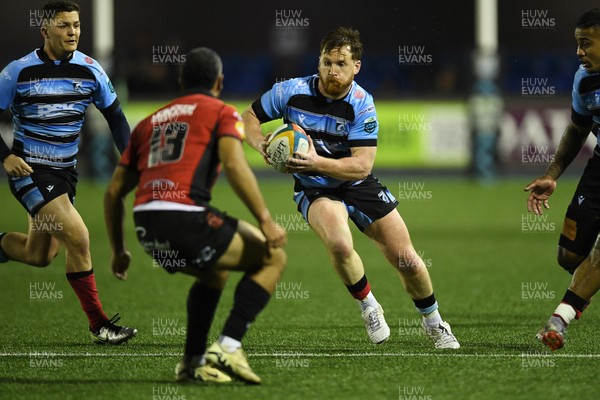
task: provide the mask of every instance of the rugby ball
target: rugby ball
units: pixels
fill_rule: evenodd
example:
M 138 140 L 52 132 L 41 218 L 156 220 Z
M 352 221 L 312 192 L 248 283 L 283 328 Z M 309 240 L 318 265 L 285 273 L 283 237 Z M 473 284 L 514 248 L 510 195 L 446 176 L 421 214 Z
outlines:
M 295 152 L 307 152 L 309 148 L 309 143 L 307 135 L 301 127 L 296 124 L 290 123 L 282 125 L 275 129 L 269 138 L 266 150 L 267 158 L 272 167 L 279 172 L 288 173 L 288 168 L 286 165 L 287 160 Z

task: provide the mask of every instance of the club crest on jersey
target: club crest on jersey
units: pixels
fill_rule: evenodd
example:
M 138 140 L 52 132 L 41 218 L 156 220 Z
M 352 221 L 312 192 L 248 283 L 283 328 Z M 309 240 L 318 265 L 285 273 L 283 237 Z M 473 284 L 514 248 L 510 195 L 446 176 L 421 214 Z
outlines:
M 81 93 L 82 93 L 83 89 L 82 84 L 84 83 L 81 81 L 73 81 L 73 89 L 78 92 Z
M 386 195 L 385 191 L 380 191 L 378 194 L 379 199 L 385 203 L 390 203 L 391 201 L 387 194 Z

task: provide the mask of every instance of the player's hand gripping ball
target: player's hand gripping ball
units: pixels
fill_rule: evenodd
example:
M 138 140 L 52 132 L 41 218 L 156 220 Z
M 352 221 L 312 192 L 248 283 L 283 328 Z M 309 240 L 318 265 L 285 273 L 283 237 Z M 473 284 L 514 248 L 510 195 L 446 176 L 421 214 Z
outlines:
M 272 133 L 268 140 L 266 151 L 268 161 L 273 168 L 279 172 L 288 173 L 288 168 L 286 165 L 287 160 L 295 152 L 307 152 L 309 148 L 309 143 L 307 135 L 301 127 L 296 124 L 288 123 L 280 126 Z

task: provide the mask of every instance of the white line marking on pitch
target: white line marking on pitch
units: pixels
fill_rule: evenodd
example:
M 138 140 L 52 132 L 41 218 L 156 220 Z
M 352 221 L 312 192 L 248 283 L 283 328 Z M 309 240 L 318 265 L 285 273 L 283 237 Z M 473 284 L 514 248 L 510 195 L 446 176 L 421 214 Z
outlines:
M 439 357 L 462 358 L 533 358 L 538 357 L 561 358 L 586 358 L 593 359 L 600 358 L 600 354 L 568 354 L 536 353 L 503 354 L 489 354 L 437 353 L 261 353 L 247 354 L 251 357 L 275 358 L 280 357 L 335 358 L 370 357 Z M 183 353 L 63 353 L 48 351 L 34 351 L 30 352 L 8 352 L 0 353 L 0 357 L 108 357 L 130 357 L 134 358 L 139 357 L 181 357 Z

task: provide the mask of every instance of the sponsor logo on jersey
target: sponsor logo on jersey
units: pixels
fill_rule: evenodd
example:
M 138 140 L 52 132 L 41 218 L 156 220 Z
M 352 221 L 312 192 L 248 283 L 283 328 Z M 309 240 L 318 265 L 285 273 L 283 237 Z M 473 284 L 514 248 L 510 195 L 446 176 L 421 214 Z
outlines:
M 90 57 L 88 56 L 87 55 L 84 59 L 85 62 L 89 64 L 94 64 L 94 60 Z
M 370 133 L 374 132 L 377 127 L 377 121 L 375 116 L 374 116 L 367 118 L 364 123 L 364 131 L 368 133 Z
M 115 91 L 114 86 L 113 86 L 111 81 L 107 78 L 107 84 L 111 93 L 115 93 Z
M 151 116 L 151 123 L 154 124 L 170 121 L 176 121 L 179 116 L 187 116 L 192 115 L 194 111 L 198 104 L 175 104 L 171 106 L 159 111 Z
M 365 114 L 370 112 L 374 112 L 375 110 L 375 109 L 374 105 L 370 105 L 370 106 L 360 111 L 357 116 L 359 117 Z
M 244 125 L 242 121 L 237 121 L 235 124 L 235 128 L 236 130 L 242 138 L 243 139 L 245 139 L 245 136 Z

